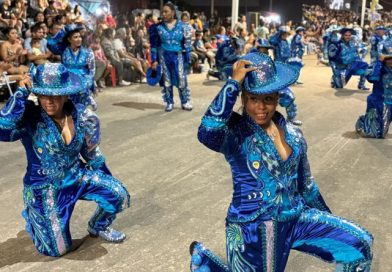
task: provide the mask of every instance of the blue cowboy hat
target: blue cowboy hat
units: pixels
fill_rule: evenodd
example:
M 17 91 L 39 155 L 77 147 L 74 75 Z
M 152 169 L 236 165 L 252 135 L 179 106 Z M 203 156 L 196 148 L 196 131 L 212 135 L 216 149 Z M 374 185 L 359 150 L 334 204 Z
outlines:
M 274 46 L 270 44 L 270 42 L 266 39 L 258 38 L 260 39 L 257 39 L 256 43 L 256 47 L 259 48 L 264 48 L 273 49 L 274 47 Z
M 305 31 L 305 28 L 302 26 L 300 26 L 295 29 L 296 33 L 300 32 L 301 31 Z
M 351 32 L 352 35 L 356 35 L 357 33 L 354 29 L 346 27 L 343 27 L 340 31 L 341 34 L 343 34 L 347 32 Z
M 70 72 L 63 64 L 57 63 L 46 63 L 48 64 L 43 64 L 36 67 L 34 66 L 30 67 L 30 75 L 33 80 L 32 90 L 31 88 L 32 93 L 39 95 L 54 96 L 66 96 L 79 93 L 83 91 L 86 87 L 80 75 Z
M 375 29 L 375 31 L 382 30 L 386 31 L 389 29 L 384 26 L 377 26 Z
M 242 86 L 244 90 L 250 93 L 257 94 L 267 94 L 274 93 L 286 88 L 296 82 L 299 76 L 298 70 L 291 65 L 280 62 L 274 62 L 270 57 L 265 54 L 259 53 L 250 53 L 240 58 L 242 60 L 246 60 L 252 62 L 252 65 L 249 67 L 256 67 L 257 69 L 253 71 L 247 73 L 243 82 Z
M 161 80 L 162 74 L 162 70 L 160 65 L 158 65 L 156 70 L 153 70 L 151 67 L 147 69 L 146 76 L 148 85 L 153 86 L 155 86 Z

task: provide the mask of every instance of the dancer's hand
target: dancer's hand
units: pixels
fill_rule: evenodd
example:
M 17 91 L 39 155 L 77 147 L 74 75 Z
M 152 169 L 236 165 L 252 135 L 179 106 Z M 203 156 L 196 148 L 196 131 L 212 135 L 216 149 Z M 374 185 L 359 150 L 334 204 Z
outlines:
M 21 77 L 19 81 L 18 82 L 18 86 L 23 88 L 30 89 L 32 86 L 32 81 L 29 75 L 27 74 L 23 74 L 25 75 L 21 75 Z
M 241 84 L 244 79 L 246 74 L 251 71 L 253 71 L 257 69 L 256 67 L 247 67 L 247 65 L 251 65 L 252 63 L 252 62 L 244 60 L 239 60 L 233 64 L 233 72 L 232 79 L 235 80 Z

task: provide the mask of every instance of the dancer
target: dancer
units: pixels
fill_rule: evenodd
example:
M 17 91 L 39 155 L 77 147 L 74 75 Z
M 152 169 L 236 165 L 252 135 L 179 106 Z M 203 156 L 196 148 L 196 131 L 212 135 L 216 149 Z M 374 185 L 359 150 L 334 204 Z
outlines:
M 352 35 L 355 35 L 356 33 L 353 29 L 347 28 L 342 28 L 340 32 L 343 35 L 339 41 L 330 43 L 328 49 L 329 62 L 332 69 L 333 75 L 333 82 L 332 86 L 336 89 L 343 88 L 349 80 L 352 75 L 359 75 L 360 79 L 358 85 L 358 90 L 370 90 L 365 85 L 366 78 L 365 76 L 368 66 L 368 64 L 361 59 L 358 54 L 357 48 L 354 44 L 352 40 Z
M 368 80 L 373 84 L 373 88 L 372 92 L 367 99 L 367 107 L 365 115 L 360 116 L 356 124 L 356 130 L 362 137 L 383 138 L 387 135 L 392 118 L 392 53 L 392 38 L 388 38 L 387 40 L 383 41 L 379 44 L 380 48 L 379 60 L 374 63 L 373 73 L 368 76 Z
M 303 36 L 305 31 L 305 27 L 300 26 L 296 28 L 296 33 L 293 38 L 291 42 L 291 57 L 288 61 L 288 63 L 292 64 L 297 66 L 299 74 L 303 66 L 303 57 L 305 49 L 305 47 L 303 43 Z M 296 84 L 301 84 L 303 83 L 298 80 L 297 80 Z
M 298 77 L 298 71 L 288 64 L 275 63 L 265 54 L 250 53 L 233 65 L 233 76 L 226 84 L 212 102 L 202 120 L 198 134 L 199 141 L 214 151 L 222 153 L 231 167 L 234 189 L 233 200 L 229 208 L 226 223 L 227 254 L 228 264 L 223 263 L 219 258 L 197 241 L 191 244 L 191 272 L 210 271 L 229 271 L 234 272 L 255 271 L 267 271 L 284 272 L 288 257 L 291 248 L 317 256 L 326 261 L 338 263 L 339 271 L 370 271 L 372 256 L 372 236 L 362 228 L 342 218 L 332 215 L 321 195 L 311 172 L 307 157 L 307 147 L 303 134 L 298 128 L 287 122 L 276 109 L 279 91 L 294 83 Z M 232 111 L 240 91 L 244 111 L 242 115 Z
M 114 178 L 106 166 L 104 157 L 99 147 L 100 137 L 100 125 L 98 117 L 90 110 L 80 104 L 75 105 L 67 96 L 83 92 L 85 87 L 80 76 L 69 72 L 64 65 L 52 63 L 38 66 L 36 71 L 32 71 L 33 75 L 33 88 L 29 77 L 19 82 L 19 87 L 0 112 L 0 140 L 10 142 L 21 140 L 25 148 L 27 159 L 27 171 L 24 177 L 24 189 L 23 194 L 25 209 L 22 214 L 26 221 L 26 229 L 39 252 L 49 256 L 61 256 L 72 250 L 72 242 L 70 230 L 70 218 L 76 203 L 79 199 L 97 202 L 98 207 L 89 222 L 87 229 L 91 236 L 98 236 L 107 241 L 116 243 L 121 242 L 125 239 L 125 234 L 110 227 L 117 213 L 130 206 L 130 196 L 121 182 Z M 38 96 L 38 107 L 31 101 L 27 100 L 30 91 Z
M 191 60 L 190 54 L 191 46 L 192 30 L 190 26 L 177 19 L 176 8 L 171 2 L 167 2 L 163 6 L 161 13 L 163 22 L 151 26 L 149 30 L 151 47 L 152 69 L 156 70 L 159 62 L 162 68 L 162 78 L 160 84 L 163 88 L 162 92 L 164 101 L 166 104 L 165 111 L 169 112 L 172 111 L 174 105 L 173 92 L 173 85 L 178 88 L 183 111 L 184 110 L 190 111 L 193 108 L 191 103 L 190 92 L 187 81 L 187 70 Z
M 82 76 L 84 80 L 86 87 L 84 91 L 75 95 L 72 95 L 71 98 L 75 104 L 91 105 L 94 111 L 98 107 L 92 96 L 96 91 L 96 88 L 94 79 L 95 71 L 95 59 L 92 49 L 82 46 L 82 40 L 81 31 L 84 27 L 73 24 L 71 25 L 67 25 L 54 36 L 48 40 L 48 47 L 51 52 L 56 55 L 61 55 L 61 61 L 69 70 Z

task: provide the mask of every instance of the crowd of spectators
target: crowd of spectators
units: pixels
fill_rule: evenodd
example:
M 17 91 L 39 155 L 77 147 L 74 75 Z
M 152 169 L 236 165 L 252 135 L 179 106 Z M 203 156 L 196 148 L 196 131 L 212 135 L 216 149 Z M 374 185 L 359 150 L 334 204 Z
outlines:
M 67 0 L 38 0 L 34 1 L 16 0 L 4 0 L 0 5 L 0 73 L 5 72 L 16 79 L 23 76 L 32 62 L 37 65 L 49 62 L 61 62 L 61 57 L 49 51 L 47 45 L 47 40 L 69 24 L 86 25 L 85 16 L 78 5 L 72 7 Z M 96 18 L 93 27 L 86 27 L 82 33 L 84 46 L 91 48 L 94 54 L 96 63 L 95 78 L 97 86 L 101 91 L 107 84 L 125 86 L 133 82 L 144 82 L 147 70 L 151 64 L 149 37 L 149 28 L 154 24 L 159 22 L 159 18 L 150 10 L 124 12 L 115 16 L 108 12 Z M 216 10 L 209 19 L 203 12 L 197 13 L 191 13 L 187 11 L 181 11 L 178 19 L 190 25 L 193 30 L 193 40 L 192 63 L 188 73 L 200 73 L 208 67 L 213 68 L 215 64 L 215 57 L 219 44 L 234 36 L 238 38 L 243 46 L 242 54 L 249 52 L 259 38 L 267 38 L 275 33 L 280 26 L 261 21 L 260 26 L 248 25 L 246 17 L 242 14 L 232 30 L 229 26 L 230 22 L 219 17 Z M 329 25 L 334 23 L 344 26 L 357 25 L 360 19 L 359 14 L 352 11 L 338 11 L 318 6 L 303 6 L 303 20 L 300 24 L 306 28 L 304 41 L 310 53 L 315 52 L 322 42 L 322 37 Z M 392 22 L 390 13 L 381 11 L 380 16 L 386 22 Z M 293 31 L 299 25 L 290 21 L 285 23 Z M 363 30 L 364 36 L 368 35 L 369 26 Z

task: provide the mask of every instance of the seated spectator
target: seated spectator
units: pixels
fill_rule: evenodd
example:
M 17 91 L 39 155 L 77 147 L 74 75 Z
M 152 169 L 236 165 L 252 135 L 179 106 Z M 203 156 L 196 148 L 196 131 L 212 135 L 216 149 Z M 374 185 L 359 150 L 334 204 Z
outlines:
M 32 54 L 32 55 L 36 56 L 40 56 L 45 54 L 40 50 L 41 45 L 41 40 L 38 38 L 32 38 L 31 42 Z M 49 61 L 45 58 L 38 58 L 32 62 L 36 65 L 44 64 L 48 62 Z
M 201 60 L 203 61 L 206 57 L 208 58 L 208 62 L 211 69 L 215 64 L 215 54 L 210 50 L 206 49 L 206 47 L 205 47 L 202 39 L 203 35 L 204 34 L 200 32 L 196 32 L 195 40 L 193 45 L 195 49 L 195 51 L 198 55 Z
M 12 10 L 11 4 L 11 0 L 4 0 L 2 4 L 0 6 L 0 28 L 4 29 L 8 27 L 15 27 L 16 23 L 17 23 L 17 19 L 15 16 L 15 15 Z
M 47 47 L 47 41 L 44 37 L 44 30 L 40 25 L 39 23 L 34 25 L 31 28 L 31 33 L 32 37 L 28 38 L 25 39 L 24 43 L 24 47 L 27 51 L 27 59 L 32 62 L 35 62 L 36 60 L 43 59 L 48 59 L 52 57 L 52 54 Z M 33 55 L 32 53 L 31 42 L 32 38 L 36 38 L 40 39 L 40 50 L 43 54 L 39 56 Z
M 126 48 L 124 44 L 124 40 L 126 37 L 126 32 L 125 28 L 121 28 L 117 30 L 116 40 L 115 38 L 113 42 L 113 43 L 116 50 L 121 59 L 124 63 L 129 64 L 133 67 L 144 77 L 146 76 L 146 70 L 149 68 L 145 65 L 144 61 L 137 58 L 131 53 L 127 52 Z
M 222 27 L 219 27 L 218 34 L 216 36 L 218 45 L 219 44 L 220 44 L 225 41 L 228 40 L 229 40 L 229 38 L 226 34 L 226 28 L 224 26 L 220 26 Z
M 123 81 L 124 68 L 124 64 L 121 59 L 117 51 L 114 46 L 113 42 L 115 33 L 114 29 L 110 28 L 108 28 L 103 31 L 103 35 L 104 37 L 101 42 L 102 47 L 104 51 L 105 55 L 115 69 L 116 73 L 117 81 L 120 86 L 127 86 L 131 84 L 131 83 L 124 80 Z
M 24 63 L 26 54 L 27 52 L 23 48 L 20 41 L 16 28 L 9 28 L 6 35 L 8 39 L 1 46 L 1 52 L 0 50 L 1 59 L 6 63 L 10 65 L 6 71 L 12 75 L 23 74 L 28 72 L 28 67 L 20 64 Z
M 213 36 L 212 38 L 211 36 L 211 40 L 210 44 L 212 49 L 216 52 L 218 49 L 218 47 L 217 38 Z
M 55 1 L 53 0 L 49 0 L 48 3 L 48 7 L 44 10 L 44 14 L 45 18 L 55 18 L 58 14 L 59 16 L 59 13 L 54 4 L 55 4 Z
M 244 48 L 244 54 L 245 54 L 249 53 L 252 48 L 254 48 L 256 39 L 255 38 L 255 34 L 251 33 L 248 35 L 248 39 L 246 41 Z
M 93 40 L 90 46 L 90 47 L 93 51 L 95 59 L 95 62 L 96 66 L 94 79 L 100 91 L 106 87 L 105 84 L 105 78 L 110 74 L 112 70 L 112 66 L 109 61 L 106 57 L 100 43 L 100 38 L 98 34 L 94 32 L 93 39 Z

